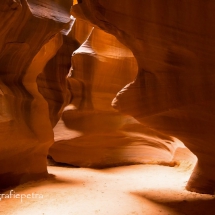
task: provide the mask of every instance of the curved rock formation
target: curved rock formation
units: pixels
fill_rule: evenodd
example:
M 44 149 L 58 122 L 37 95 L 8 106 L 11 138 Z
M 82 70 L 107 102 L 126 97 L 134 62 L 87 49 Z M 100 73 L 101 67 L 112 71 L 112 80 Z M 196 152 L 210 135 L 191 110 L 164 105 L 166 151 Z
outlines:
M 0 2 L 0 33 L 1 37 L 0 44 L 0 76 L 1 80 L 0 84 L 1 94 L 0 98 L 1 110 L 1 121 L 0 126 L 1 130 L 0 139 L 0 188 L 18 184 L 25 181 L 43 176 L 47 174 L 46 161 L 47 152 L 53 141 L 53 135 L 52 126 L 49 119 L 49 114 L 48 105 L 43 96 L 39 93 L 36 81 L 38 75 L 43 71 L 46 64 L 57 52 L 62 44 L 62 35 L 59 33 L 63 30 L 67 32 L 70 28 L 70 16 L 68 10 L 71 4 L 71 0 L 66 0 L 60 3 L 59 1 L 31 0 L 8 0 Z
M 113 36 L 78 19 L 77 19 L 73 30 L 74 36 L 82 45 L 73 53 L 72 60 L 72 66 L 68 80 L 73 96 L 71 104 L 66 107 L 63 112 L 62 117 L 54 129 L 55 137 L 55 142 L 50 148 L 49 153 L 54 160 L 58 162 L 70 164 L 77 166 L 102 168 L 112 166 L 142 163 L 163 163 L 171 165 L 172 158 L 177 145 L 175 139 L 150 129 L 142 125 L 132 118 L 116 112 L 111 106 L 111 101 L 119 90 L 128 83 L 135 78 L 137 67 L 133 54 L 125 47 Z
M 175 136 L 184 142 L 187 147 L 198 157 L 198 162 L 190 179 L 187 186 L 188 190 L 204 193 L 214 193 L 215 185 L 215 174 L 213 173 L 215 162 L 214 129 L 214 112 L 215 98 L 213 93 L 215 89 L 214 64 L 214 14 L 215 3 L 212 1 L 186 1 L 172 0 L 158 1 L 154 0 L 150 1 L 111 0 L 107 1 L 97 0 L 83 0 L 83 2 L 72 7 L 72 14 L 77 17 L 87 20 L 104 30 L 114 35 L 133 52 L 138 64 L 138 74 L 136 79 L 119 92 L 113 102 L 113 106 L 120 111 L 133 116 L 143 123 L 162 132 L 167 135 Z
M 62 35 L 62 45 L 59 49 L 55 56 L 49 60 L 43 70 L 43 72 L 38 75 L 37 80 L 38 89 L 39 91 L 48 103 L 49 111 L 49 117 L 53 127 L 56 125 L 60 118 L 64 107 L 69 104 L 73 96 L 72 92 L 69 88 L 69 85 L 67 77 L 71 66 L 71 56 L 74 51 L 80 46 L 77 40 L 73 36 L 71 30 L 68 35 Z

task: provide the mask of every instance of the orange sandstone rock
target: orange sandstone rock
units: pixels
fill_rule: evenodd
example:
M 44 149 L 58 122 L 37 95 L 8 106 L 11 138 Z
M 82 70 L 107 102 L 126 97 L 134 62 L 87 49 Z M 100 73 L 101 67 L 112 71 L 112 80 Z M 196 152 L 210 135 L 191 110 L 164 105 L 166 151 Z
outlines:
M 111 102 L 117 92 L 128 83 L 136 77 L 137 65 L 132 53 L 113 36 L 95 27 L 95 28 L 81 20 L 77 19 L 75 24 L 74 37 L 83 44 L 74 52 L 72 58 L 72 67 L 68 78 L 73 96 L 72 101 L 64 110 L 61 119 L 54 129 L 55 137 L 55 142 L 50 148 L 49 153 L 54 160 L 61 163 L 71 164 L 76 166 L 101 168 L 113 166 L 142 163 L 163 163 L 167 164 L 171 162 L 175 149 L 177 145 L 175 139 L 150 129 L 142 125 L 131 117 L 122 115 L 114 110 L 111 106 Z M 86 38 L 85 42 L 83 38 Z
M 0 3 L 0 15 L 1 19 L 0 28 L 0 87 L 1 91 L 0 100 L 1 107 L 0 136 L 0 188 L 9 186 L 21 183 L 30 179 L 34 179 L 47 175 L 46 160 L 47 152 L 53 141 L 53 135 L 52 126 L 49 117 L 48 105 L 43 96 L 39 93 L 36 81 L 37 77 L 44 69 L 47 63 L 57 52 L 62 44 L 62 35 L 59 33 L 63 30 L 70 30 L 70 17 L 68 9 L 72 3 L 68 0 L 62 2 L 56 1 L 48 1 L 42 0 L 38 1 L 32 0 L 7 0 Z
M 126 0 L 111 1 L 93 0 L 83 0 L 82 3 L 72 6 L 72 15 L 89 21 L 115 36 L 132 51 L 137 61 L 138 67 L 138 74 L 135 80 L 121 90 L 113 101 L 113 107 L 124 113 L 132 115 L 142 123 L 168 135 L 174 136 L 182 140 L 187 147 L 198 157 L 198 162 L 196 167 L 187 186 L 188 190 L 204 193 L 214 193 L 215 185 L 215 176 L 214 172 L 215 158 L 214 133 L 214 108 L 215 100 L 214 93 L 215 89 L 214 80 L 215 82 L 214 71 L 215 66 L 214 59 L 214 44 L 215 42 L 214 15 L 215 1 L 186 1 L 172 0 L 158 1 L 154 0 L 150 1 Z

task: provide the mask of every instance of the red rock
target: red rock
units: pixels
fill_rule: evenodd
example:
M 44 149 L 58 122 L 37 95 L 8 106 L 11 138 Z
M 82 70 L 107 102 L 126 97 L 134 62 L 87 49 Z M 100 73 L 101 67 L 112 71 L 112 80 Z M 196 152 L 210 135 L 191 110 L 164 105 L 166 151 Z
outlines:
M 37 1 L 31 0 L 27 1 L 21 0 L 9 0 L 0 2 L 0 15 L 1 19 L 0 28 L 0 33 L 1 37 L 0 44 L 0 72 L 1 80 L 0 84 L 1 92 L 0 99 L 1 103 L 0 144 L 0 188 L 22 183 L 30 179 L 47 176 L 46 159 L 49 147 L 53 144 L 53 133 L 51 124 L 49 118 L 48 106 L 43 96 L 39 93 L 36 81 L 37 76 L 43 71 L 46 64 L 57 52 L 62 44 L 62 36 L 60 33 L 63 29 L 67 31 L 70 27 L 70 18 L 68 10 L 71 4 L 69 0 L 61 3 L 57 1 Z
M 117 92 L 125 85 L 135 78 L 136 74 L 137 65 L 132 53 L 127 48 L 117 41 L 115 37 L 97 28 L 90 28 L 90 25 L 78 19 L 76 23 L 75 37 L 78 41 L 82 41 L 82 45 L 73 53 L 72 60 L 72 68 L 68 78 L 73 96 L 71 104 L 66 107 L 63 112 L 62 117 L 54 129 L 55 137 L 55 143 L 50 147 L 49 154 L 56 162 L 65 163 L 77 166 L 102 168 L 106 167 L 133 164 L 146 163 L 161 163 L 170 164 L 177 144 L 173 138 L 152 130 L 139 123 L 131 117 L 117 113 L 111 106 L 111 102 Z M 83 32 L 87 34 L 86 40 L 83 39 Z
M 214 131 L 214 110 L 215 98 L 213 93 L 215 89 L 214 66 L 214 38 L 215 32 L 214 27 L 214 13 L 215 3 L 211 1 L 204 2 L 200 1 L 180 1 L 176 0 L 160 1 L 137 1 L 121 0 L 117 1 L 85 0 L 80 4 L 76 5 L 72 8 L 72 15 L 88 20 L 102 29 L 114 35 L 133 52 L 138 64 L 138 74 L 136 80 L 121 90 L 113 101 L 113 107 L 124 113 L 132 115 L 144 124 L 165 134 L 177 137 L 198 157 L 198 162 L 196 167 L 187 186 L 188 190 L 204 193 L 214 193 L 215 181 L 215 176 L 213 173 L 215 160 Z

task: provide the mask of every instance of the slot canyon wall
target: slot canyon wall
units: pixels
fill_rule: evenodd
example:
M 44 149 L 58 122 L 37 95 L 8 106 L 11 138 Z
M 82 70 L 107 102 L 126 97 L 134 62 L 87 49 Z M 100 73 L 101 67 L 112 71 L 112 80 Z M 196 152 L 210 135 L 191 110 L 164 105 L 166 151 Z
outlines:
M 200 1 L 183 1 L 173 0 L 154 1 L 123 0 L 116 1 L 112 0 L 108 1 L 96 0 L 84 0 L 72 8 L 72 14 L 77 17 L 87 20 L 104 30 L 114 35 L 126 46 L 132 51 L 137 61 L 138 67 L 138 74 L 136 79 L 121 90 L 116 96 L 112 103 L 113 107 L 123 113 L 132 115 L 142 123 L 165 134 L 179 138 L 198 158 L 196 166 L 187 186 L 188 190 L 204 193 L 214 193 L 215 179 L 214 169 L 215 161 L 214 130 L 214 107 L 215 103 L 214 92 L 214 41 L 215 32 L 214 27 L 214 12 L 215 3 L 211 1 L 204 2 Z
M 50 147 L 49 154 L 55 161 L 81 167 L 87 167 L 102 168 L 112 166 L 143 163 L 160 163 L 173 165 L 172 160 L 177 144 L 175 139 L 152 130 L 146 127 L 131 117 L 120 114 L 111 107 L 111 102 L 120 89 L 135 78 L 137 73 L 137 65 L 132 53 L 113 36 L 103 31 L 80 19 L 77 18 L 71 32 L 80 44 L 79 48 L 73 52 L 72 59 L 72 67 L 67 79 L 73 96 L 71 103 L 64 108 L 61 119 L 54 128 L 55 139 L 55 143 Z M 82 40 L 85 31 L 85 38 Z
M 0 98 L 1 110 L 1 121 L 0 126 L 1 130 L 0 137 L 0 187 L 2 188 L 45 176 L 47 175 L 47 168 L 46 159 L 49 147 L 53 144 L 54 138 L 51 121 L 49 119 L 49 109 L 46 101 L 39 91 L 36 80 L 38 75 L 43 72 L 48 61 L 55 56 L 63 43 L 63 34 L 65 34 L 71 29 L 71 23 L 69 11 L 71 4 L 71 0 L 66 0 L 60 3 L 59 1 L 9 0 L 0 2 L 0 14 L 1 18 L 0 31 L 0 84 L 1 94 Z

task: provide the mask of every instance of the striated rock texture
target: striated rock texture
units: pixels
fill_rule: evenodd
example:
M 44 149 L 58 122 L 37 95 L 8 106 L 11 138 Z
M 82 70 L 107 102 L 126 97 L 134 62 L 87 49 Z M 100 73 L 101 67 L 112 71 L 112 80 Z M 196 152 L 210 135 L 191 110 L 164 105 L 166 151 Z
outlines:
M 0 2 L 0 84 L 0 155 L 0 188 L 2 188 L 21 183 L 30 179 L 35 179 L 47 174 L 46 163 L 46 158 L 49 148 L 53 142 L 53 135 L 52 126 L 49 117 L 49 113 L 48 104 L 44 98 L 39 92 L 36 80 L 38 75 L 43 72 L 48 61 L 57 53 L 63 42 L 62 36 L 60 32 L 66 33 L 70 28 L 70 17 L 68 9 L 69 9 L 72 1 L 68 0 L 60 2 L 56 0 L 51 1 L 41 0 L 7 0 Z
M 177 145 L 177 140 L 148 128 L 141 124 L 131 117 L 122 115 L 114 110 L 111 106 L 111 102 L 119 90 L 128 83 L 134 79 L 137 73 L 137 65 L 132 53 L 113 36 L 97 28 L 96 28 L 77 18 L 70 34 L 81 44 L 78 49 L 74 51 L 72 58 L 72 67 L 69 75 L 67 79 L 72 93 L 72 101 L 64 110 L 61 119 L 54 128 L 55 139 L 55 143 L 50 147 L 49 154 L 56 162 L 71 164 L 77 166 L 102 168 L 112 166 L 142 163 L 160 163 L 172 165 L 171 161 Z
M 57 52 L 55 56 L 48 61 L 42 72 L 38 75 L 37 80 L 38 89 L 48 103 L 49 114 L 49 118 L 53 127 L 56 125 L 60 118 L 64 107 L 69 104 L 73 97 L 67 77 L 71 66 L 71 56 L 74 51 L 80 46 L 77 40 L 73 37 L 72 30 L 68 35 L 62 35 L 62 45 Z M 74 24 L 74 18 L 73 20 L 73 26 Z
M 210 0 L 205 2 L 201 1 L 194 1 L 164 0 L 158 1 L 154 0 L 150 1 L 128 0 L 111 0 L 107 1 L 99 0 L 81 0 L 83 2 L 72 7 L 72 14 L 77 17 L 87 20 L 104 30 L 114 35 L 133 52 L 138 64 L 138 74 L 136 79 L 121 90 L 113 101 L 113 107 L 124 113 L 132 115 L 144 124 L 164 133 L 178 138 L 198 157 L 198 161 L 193 173 L 187 185 L 188 190 L 204 193 L 214 193 L 215 185 L 215 175 L 214 171 L 215 163 L 215 147 L 214 143 L 215 135 L 215 116 L 214 112 L 215 102 L 214 90 L 215 90 L 214 62 L 215 52 L 214 44 L 215 40 L 214 16 L 215 2 Z

